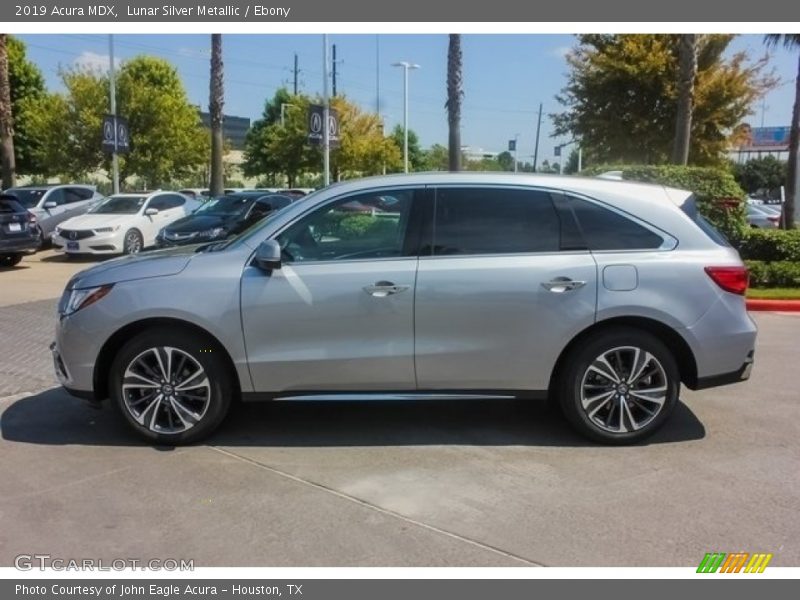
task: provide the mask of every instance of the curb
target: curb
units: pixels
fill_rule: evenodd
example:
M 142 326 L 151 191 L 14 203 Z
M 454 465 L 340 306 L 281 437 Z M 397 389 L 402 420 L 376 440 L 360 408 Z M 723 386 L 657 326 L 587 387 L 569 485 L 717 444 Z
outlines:
M 769 311 L 792 312 L 800 312 L 800 300 L 754 299 L 746 299 L 746 307 L 748 311 Z

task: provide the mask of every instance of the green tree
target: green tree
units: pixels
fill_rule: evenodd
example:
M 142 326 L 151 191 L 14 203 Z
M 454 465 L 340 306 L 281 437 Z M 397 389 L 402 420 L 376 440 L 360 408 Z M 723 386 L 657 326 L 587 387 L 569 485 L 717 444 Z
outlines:
M 14 121 L 14 146 L 16 169 L 17 173 L 24 174 L 39 174 L 46 171 L 46 166 L 37 163 L 33 158 L 40 150 L 41 140 L 29 134 L 29 117 L 28 108 L 30 104 L 41 98 L 46 94 L 44 78 L 38 67 L 27 59 L 25 44 L 20 40 L 8 35 L 7 45 L 9 77 L 11 104 Z
M 418 135 L 411 129 L 409 129 L 408 136 L 409 171 L 423 171 L 428 169 L 426 153 L 420 147 Z M 404 145 L 404 131 L 402 125 L 397 124 L 389 136 L 401 153 Z
M 247 134 L 245 145 L 245 160 L 242 168 L 247 177 L 265 177 L 273 179 L 277 176 L 285 176 L 289 186 L 293 187 L 298 176 L 309 171 L 317 171 L 321 169 L 322 159 L 318 148 L 312 147 L 307 140 L 307 117 L 311 100 L 303 94 L 293 95 L 285 88 L 279 88 L 272 99 L 266 101 L 261 119 L 256 120 Z
M 618 35 L 593 34 L 579 36 L 579 44 L 567 57 L 570 68 L 567 85 L 557 98 L 567 110 L 553 116 L 556 136 L 578 137 L 591 150 L 589 158 L 594 163 L 632 162 L 663 163 L 669 159 L 675 129 L 678 93 L 677 86 L 679 68 L 677 35 Z M 744 52 L 726 58 L 725 53 L 733 35 L 704 35 L 697 42 L 697 71 L 693 101 L 689 162 L 695 164 L 720 164 L 727 146 L 729 134 L 749 111 L 753 102 L 777 83 L 772 75 L 765 72 L 766 57 L 751 63 Z
M 134 176 L 141 178 L 151 187 L 168 185 L 172 180 L 188 177 L 201 165 L 206 164 L 209 152 L 208 136 L 201 124 L 197 108 L 189 103 L 186 93 L 174 67 L 163 59 L 147 56 L 138 56 L 124 63 L 117 78 L 117 113 L 128 120 L 131 139 L 131 152 L 119 158 L 121 179 Z M 43 142 L 32 158 L 47 166 L 47 171 L 73 179 L 81 178 L 100 167 L 110 171 L 110 157 L 102 152 L 100 145 L 103 115 L 109 110 L 109 83 L 107 74 L 96 70 L 72 68 L 60 72 L 65 92 L 44 96 L 31 103 L 30 132 Z
M 497 161 L 501 167 L 503 171 L 514 171 L 514 156 L 508 151 L 502 151 L 497 157 Z
M 573 174 L 578 172 L 579 152 L 577 148 L 573 148 L 570 153 L 564 166 L 564 174 Z
M 449 167 L 449 153 L 448 148 L 440 144 L 433 144 L 426 152 L 426 169 L 434 171 L 447 171 Z
M 340 138 L 339 148 L 332 152 L 331 163 L 335 173 L 340 176 L 354 176 L 375 175 L 381 173 L 385 167 L 389 171 L 393 171 L 402 166 L 402 152 L 395 142 L 394 137 L 384 137 L 382 122 L 379 115 L 361 110 L 357 105 L 351 102 L 343 94 L 331 99 L 332 107 L 337 110 L 339 118 Z M 409 131 L 409 161 L 411 156 L 411 131 Z
M 774 190 L 785 184 L 787 175 L 787 163 L 772 156 L 767 156 L 762 158 L 752 159 L 743 163 L 737 163 L 732 166 L 733 176 L 745 192 L 752 194 L 762 190 Z
M 117 85 L 117 97 L 118 113 L 128 120 L 131 136 L 131 151 L 121 162 L 120 172 L 122 176 L 135 174 L 144 178 L 151 187 L 167 185 L 171 180 L 188 176 L 197 165 L 205 164 L 209 156 L 209 138 L 201 123 L 197 107 L 191 104 L 175 67 L 165 60 L 148 56 L 138 56 L 124 63 L 120 70 Z
M 786 197 L 784 211 L 784 228 L 789 229 L 794 228 L 795 214 L 796 207 L 800 204 L 800 34 L 771 34 L 766 37 L 766 43 L 772 47 L 782 44 L 786 49 L 798 52 L 798 68 L 795 83 L 795 96 L 791 121 L 787 175 L 786 182 Z

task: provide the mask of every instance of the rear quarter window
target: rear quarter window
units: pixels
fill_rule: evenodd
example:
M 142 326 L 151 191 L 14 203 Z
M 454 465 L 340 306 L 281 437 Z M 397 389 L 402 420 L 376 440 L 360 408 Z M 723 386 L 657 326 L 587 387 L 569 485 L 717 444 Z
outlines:
M 664 238 L 656 233 L 625 216 L 602 206 L 589 201 L 570 196 L 569 203 L 573 210 L 588 248 L 593 251 L 614 250 L 633 250 L 656 249 L 664 245 Z

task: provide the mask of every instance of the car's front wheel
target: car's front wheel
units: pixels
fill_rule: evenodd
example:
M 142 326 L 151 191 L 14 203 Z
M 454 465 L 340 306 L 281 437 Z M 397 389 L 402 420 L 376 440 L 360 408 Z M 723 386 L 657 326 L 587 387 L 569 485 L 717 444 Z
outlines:
M 636 442 L 651 435 L 661 427 L 673 411 L 678 399 L 680 384 L 679 368 L 671 352 L 659 339 L 647 332 L 629 327 L 599 332 L 576 347 L 567 358 L 559 386 L 559 396 L 564 415 L 579 432 L 596 441 L 609 444 L 627 444 Z
M 131 229 L 126 232 L 123 243 L 123 252 L 125 255 L 138 253 L 142 250 L 144 245 L 142 235 L 137 229 Z
M 228 412 L 233 391 L 230 373 L 219 349 L 202 336 L 184 331 L 148 330 L 134 337 L 123 346 L 112 363 L 109 382 L 110 395 L 126 419 L 136 432 L 152 442 L 175 445 L 195 442 L 210 434 L 219 426 Z

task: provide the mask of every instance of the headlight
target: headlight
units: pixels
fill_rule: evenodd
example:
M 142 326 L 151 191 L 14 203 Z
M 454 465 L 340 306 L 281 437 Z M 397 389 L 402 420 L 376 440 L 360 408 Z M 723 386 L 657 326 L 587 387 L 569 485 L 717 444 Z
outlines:
M 93 230 L 97 233 L 108 233 L 117 231 L 120 227 L 118 224 L 117 226 L 96 228 Z
M 199 232 L 198 236 L 205 237 L 211 237 L 209 238 L 218 237 L 223 235 L 227 232 L 223 226 Z
M 91 305 L 103 298 L 111 291 L 113 284 L 107 284 L 107 285 L 90 288 L 69 290 L 65 292 L 66 301 L 59 304 L 59 309 L 63 316 L 71 315 L 81 309 Z

